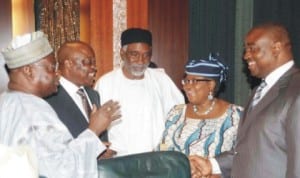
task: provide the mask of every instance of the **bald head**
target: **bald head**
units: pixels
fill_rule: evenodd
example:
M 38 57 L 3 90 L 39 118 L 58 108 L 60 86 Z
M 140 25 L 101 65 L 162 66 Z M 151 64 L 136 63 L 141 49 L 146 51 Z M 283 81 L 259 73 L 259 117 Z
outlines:
M 65 60 L 74 58 L 73 57 L 73 53 L 76 52 L 81 49 L 85 49 L 93 53 L 94 53 L 93 49 L 90 46 L 90 45 L 81 41 L 71 41 L 69 42 L 65 42 L 59 49 L 57 53 L 57 59 L 60 64 L 63 64 Z
M 264 35 L 266 35 L 275 42 L 280 42 L 284 48 L 289 49 L 291 48 L 291 42 L 288 31 L 285 26 L 281 25 L 283 24 L 275 23 L 263 23 L 265 24 L 261 24 L 254 27 L 248 34 L 251 33 L 256 30 L 261 30 Z
M 59 64 L 59 68 L 62 76 L 79 87 L 82 86 L 91 86 L 93 85 L 94 77 L 96 73 L 96 67 L 95 54 L 91 46 L 86 43 L 79 41 L 70 41 L 72 42 L 67 42 L 63 44 L 60 48 L 57 53 L 57 57 Z
M 289 36 L 287 29 L 283 26 L 279 24 L 273 23 L 267 23 L 260 25 L 256 26 L 250 30 L 245 39 L 245 49 L 244 58 L 248 64 L 248 67 L 251 73 L 251 75 L 260 78 L 264 78 L 279 67 L 285 64 L 293 59 L 291 48 L 291 44 Z

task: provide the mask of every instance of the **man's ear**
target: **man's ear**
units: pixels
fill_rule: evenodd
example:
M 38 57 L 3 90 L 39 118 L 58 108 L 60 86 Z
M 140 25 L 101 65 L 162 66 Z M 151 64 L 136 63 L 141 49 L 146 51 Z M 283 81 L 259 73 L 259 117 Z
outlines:
M 277 57 L 279 54 L 282 48 L 283 43 L 279 42 L 275 42 L 272 46 L 272 50 L 275 57 Z
M 58 73 L 59 73 L 60 76 L 62 74 L 67 77 L 71 77 L 73 75 L 74 67 L 73 69 L 74 65 L 74 62 L 70 59 L 64 59 L 66 60 L 62 61 L 62 64 Z
M 126 56 L 126 52 L 122 47 L 120 50 L 120 55 L 122 60 L 124 60 L 126 58 L 125 54 Z
M 22 69 L 22 72 L 26 75 L 24 75 L 26 78 L 33 79 L 34 75 L 33 74 L 33 69 L 31 65 L 27 65 L 27 66 L 22 67 L 21 71 Z

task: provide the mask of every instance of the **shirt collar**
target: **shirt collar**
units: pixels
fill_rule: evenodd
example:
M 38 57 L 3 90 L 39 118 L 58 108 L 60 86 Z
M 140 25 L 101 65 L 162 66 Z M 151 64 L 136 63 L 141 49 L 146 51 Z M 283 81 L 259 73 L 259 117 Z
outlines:
M 268 75 L 267 76 L 265 79 L 265 81 L 269 87 L 273 86 L 285 72 L 289 70 L 294 64 L 294 62 L 295 61 L 291 60 L 290 61 L 279 67 L 272 72 Z
M 59 81 L 62 86 L 64 87 L 67 92 L 71 94 L 72 92 L 72 94 L 76 94 L 76 92 L 77 92 L 79 88 L 84 88 L 82 87 L 78 87 L 70 81 L 65 78 L 61 76 Z

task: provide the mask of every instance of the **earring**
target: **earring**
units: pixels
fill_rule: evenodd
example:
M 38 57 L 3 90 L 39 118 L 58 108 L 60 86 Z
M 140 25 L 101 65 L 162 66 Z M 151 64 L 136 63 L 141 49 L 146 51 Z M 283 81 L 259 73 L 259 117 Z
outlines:
M 208 100 L 211 100 L 209 101 L 213 100 L 214 96 L 213 97 L 213 92 L 211 90 L 208 95 Z

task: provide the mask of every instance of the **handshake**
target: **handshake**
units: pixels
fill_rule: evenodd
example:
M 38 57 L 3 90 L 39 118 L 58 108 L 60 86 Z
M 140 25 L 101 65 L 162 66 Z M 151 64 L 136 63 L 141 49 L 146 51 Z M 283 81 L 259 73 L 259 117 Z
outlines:
M 221 175 L 219 174 L 212 174 L 212 165 L 209 159 L 207 159 L 207 158 L 195 155 L 193 155 L 188 157 L 189 159 L 191 170 L 191 178 L 221 178 Z

